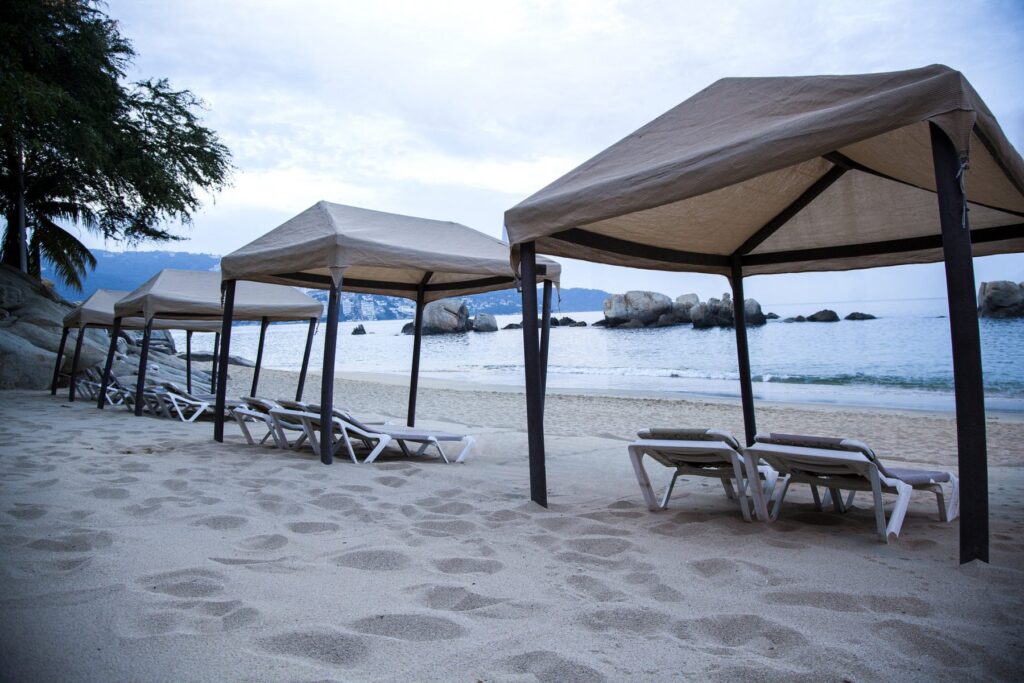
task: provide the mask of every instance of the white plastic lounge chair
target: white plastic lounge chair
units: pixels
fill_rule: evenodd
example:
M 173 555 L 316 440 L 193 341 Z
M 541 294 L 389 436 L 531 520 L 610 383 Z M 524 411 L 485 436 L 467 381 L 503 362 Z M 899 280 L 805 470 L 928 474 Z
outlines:
M 629 456 L 646 503 L 653 511 L 666 509 L 677 480 L 681 476 L 713 477 L 720 480 L 728 498 L 737 500 L 744 519 L 751 522 L 751 506 L 748 497 L 752 498 L 754 516 L 764 521 L 769 521 L 766 499 L 770 497 L 778 475 L 770 466 L 757 464 L 757 459 L 745 456 L 740 444 L 730 432 L 707 429 L 674 429 L 652 428 L 638 432 L 639 439 L 628 447 Z M 670 468 L 675 470 L 659 504 L 656 499 L 651 483 L 642 461 L 645 455 Z M 735 479 L 736 485 L 735 492 L 732 484 Z M 750 481 L 758 482 L 751 487 Z
M 190 423 L 195 421 L 207 412 L 213 413 L 211 402 L 190 393 L 173 383 L 165 382 L 157 394 L 157 399 L 164 401 L 165 411 L 169 417 L 176 417 L 182 421 Z
M 280 407 L 276 402 L 249 396 L 242 396 L 241 404 L 231 408 L 230 413 L 237 421 L 241 430 L 249 445 L 253 446 L 262 445 L 266 442 L 268 438 L 272 438 L 276 448 L 288 448 L 292 445 L 279 433 L 280 429 L 269 412 Z M 267 429 L 267 433 L 257 442 L 250 431 L 249 423 L 262 423 Z M 305 440 L 305 434 L 300 425 L 301 434 L 298 445 Z
M 950 522 L 959 515 L 958 478 L 950 472 L 885 467 L 868 445 L 858 440 L 772 433 L 757 435 L 753 446 L 747 448 L 745 453 L 765 460 L 786 478 L 775 490 L 772 513 L 773 518 L 777 518 L 783 500 L 791 483 L 805 483 L 811 486 L 816 506 L 819 510 L 830 501 L 838 513 L 852 505 L 856 491 L 872 491 L 877 531 L 881 540 L 885 542 L 898 538 L 913 490 L 926 490 L 936 495 L 940 521 Z M 897 494 L 897 499 L 886 523 L 883 493 Z M 944 502 L 942 483 L 950 483 L 951 489 L 948 506 Z M 818 496 L 819 485 L 830 492 L 823 500 Z M 841 493 L 844 489 L 851 492 L 844 504 Z

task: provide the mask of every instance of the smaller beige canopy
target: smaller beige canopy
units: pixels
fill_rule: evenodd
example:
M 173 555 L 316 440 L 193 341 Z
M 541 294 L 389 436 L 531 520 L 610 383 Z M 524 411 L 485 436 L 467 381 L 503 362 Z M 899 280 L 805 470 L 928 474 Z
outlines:
M 422 282 L 427 279 L 424 301 L 429 301 L 515 287 L 517 283 L 509 261 L 509 246 L 505 243 L 458 223 L 399 215 L 321 201 L 221 260 L 221 274 L 224 280 L 239 280 L 235 316 L 245 280 L 309 287 L 327 288 L 341 280 L 344 291 L 384 294 L 415 299 Z M 561 268 L 555 261 L 538 259 L 538 281 L 548 280 L 558 284 Z
M 146 321 L 156 318 L 186 320 L 204 319 L 221 321 L 223 314 L 220 273 L 211 271 L 192 271 L 164 269 L 114 304 L 114 315 L 122 318 L 143 317 Z M 237 285 L 233 320 L 260 320 L 266 317 L 269 321 L 300 320 L 321 317 L 323 310 L 322 304 L 294 288 L 251 282 L 242 282 Z
M 115 303 L 125 297 L 129 292 L 122 290 L 98 289 L 89 297 L 78 305 L 65 317 L 63 325 L 66 328 L 83 328 L 87 326 L 109 328 L 113 326 Z M 162 320 L 154 320 L 154 329 L 166 329 L 216 333 L 221 331 L 221 322 L 214 320 Z M 144 329 L 145 321 L 141 316 L 123 319 L 121 325 L 122 329 Z

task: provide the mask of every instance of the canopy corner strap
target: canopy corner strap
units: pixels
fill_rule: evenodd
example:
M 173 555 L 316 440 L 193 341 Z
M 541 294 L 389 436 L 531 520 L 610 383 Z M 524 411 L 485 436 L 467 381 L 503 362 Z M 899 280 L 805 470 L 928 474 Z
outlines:
M 736 340 L 746 441 L 752 444 L 756 428 L 743 290 L 743 265 L 769 263 L 796 262 L 818 258 L 852 256 L 942 247 L 944 256 L 954 367 L 954 377 L 961 498 L 960 561 L 966 563 L 976 559 L 988 562 L 988 485 L 984 391 L 974 283 L 972 244 L 1010 238 L 1020 233 L 1021 224 L 970 232 L 962 176 L 966 167 L 949 136 L 933 123 L 929 123 L 942 235 L 842 247 L 752 255 L 751 252 L 848 171 L 859 170 L 838 153 L 823 157 L 836 164 L 790 205 L 762 227 L 729 257 L 692 253 L 649 246 L 572 228 L 552 235 L 555 239 L 641 258 L 694 265 L 722 265 L 727 258 L 733 292 Z M 546 507 L 546 481 L 543 428 L 543 397 L 545 392 L 540 357 L 536 343 L 536 317 L 524 315 L 524 344 L 531 487 L 531 499 Z M 531 241 L 520 245 L 524 281 L 536 263 L 536 243 Z M 523 311 L 536 310 L 536 291 L 523 287 Z

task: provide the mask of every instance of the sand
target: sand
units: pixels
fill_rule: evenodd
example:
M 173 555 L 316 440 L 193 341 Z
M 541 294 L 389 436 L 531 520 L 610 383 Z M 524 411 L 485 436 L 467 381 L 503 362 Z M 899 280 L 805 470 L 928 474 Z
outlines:
M 553 394 L 547 401 L 550 509 L 529 504 L 522 396 L 510 391 L 464 391 L 427 383 L 418 403 L 422 424 L 473 433 L 478 445 L 465 465 L 387 456 L 374 465 L 321 465 L 311 453 L 249 447 L 230 423 L 224 445 L 213 443 L 211 423 L 189 425 L 24 391 L 0 392 L 0 674 L 3 680 L 263 681 L 378 680 L 512 681 L 747 680 L 1019 680 L 1024 638 L 1024 424 L 1014 418 L 989 419 L 992 563 L 957 563 L 958 523 L 939 523 L 932 498 L 916 494 L 898 543 L 879 544 L 866 497 L 847 515 L 814 512 L 806 487 L 795 488 L 778 522 L 748 524 L 712 481 L 681 483 L 667 512 L 653 513 L 644 508 L 624 447 L 638 426 L 707 424 L 741 432 L 740 408 L 733 402 Z M 861 436 L 895 464 L 956 466 L 951 416 L 767 405 L 758 411 L 761 428 Z M 364 414 L 403 419 L 406 391 L 400 384 L 339 379 L 336 402 Z M 294 374 L 264 371 L 261 394 L 286 396 L 294 391 Z M 246 387 L 248 372 L 232 368 L 235 393 Z M 312 376 L 306 398 L 316 396 L 318 381 Z

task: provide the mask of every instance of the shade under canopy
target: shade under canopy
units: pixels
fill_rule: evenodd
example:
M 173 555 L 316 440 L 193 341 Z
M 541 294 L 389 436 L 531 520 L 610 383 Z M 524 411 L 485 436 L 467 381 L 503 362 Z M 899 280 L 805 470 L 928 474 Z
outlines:
M 124 298 L 129 292 L 121 290 L 98 289 L 89 297 L 75 307 L 64 319 L 63 326 L 67 328 L 82 328 L 87 326 L 109 328 L 113 326 L 115 303 Z M 196 332 L 220 333 L 221 325 L 219 320 L 177 320 L 157 319 L 153 321 L 153 329 L 182 330 Z M 140 330 L 145 328 L 145 320 L 141 317 L 124 318 L 121 323 L 122 329 Z
M 840 270 L 943 260 L 929 122 L 943 130 L 970 166 L 965 175 L 974 256 L 1024 251 L 1024 164 L 977 93 L 960 73 L 941 65 L 899 72 L 844 76 L 721 79 L 507 211 L 504 220 L 512 245 L 535 241 L 537 252 L 633 267 L 729 274 L 733 259 L 738 257 L 745 275 L 806 271 Z
M 308 287 L 328 288 L 342 280 L 344 291 L 383 294 L 416 299 L 421 284 L 429 274 L 424 300 L 428 302 L 446 297 L 461 296 L 513 287 L 517 282 L 509 263 L 509 245 L 459 223 L 405 216 L 321 201 L 245 246 L 221 259 L 221 274 L 224 280 L 239 280 L 239 298 L 245 280 Z M 557 283 L 560 275 L 560 264 L 546 259 L 540 262 L 538 281 L 548 280 Z
M 164 269 L 113 305 L 115 316 L 126 318 L 140 316 L 146 319 L 222 319 L 221 274 L 210 271 L 192 271 Z M 259 320 L 278 321 L 320 318 L 324 307 L 311 297 L 293 288 L 252 282 L 243 282 L 238 284 L 233 319 L 238 320 Z

